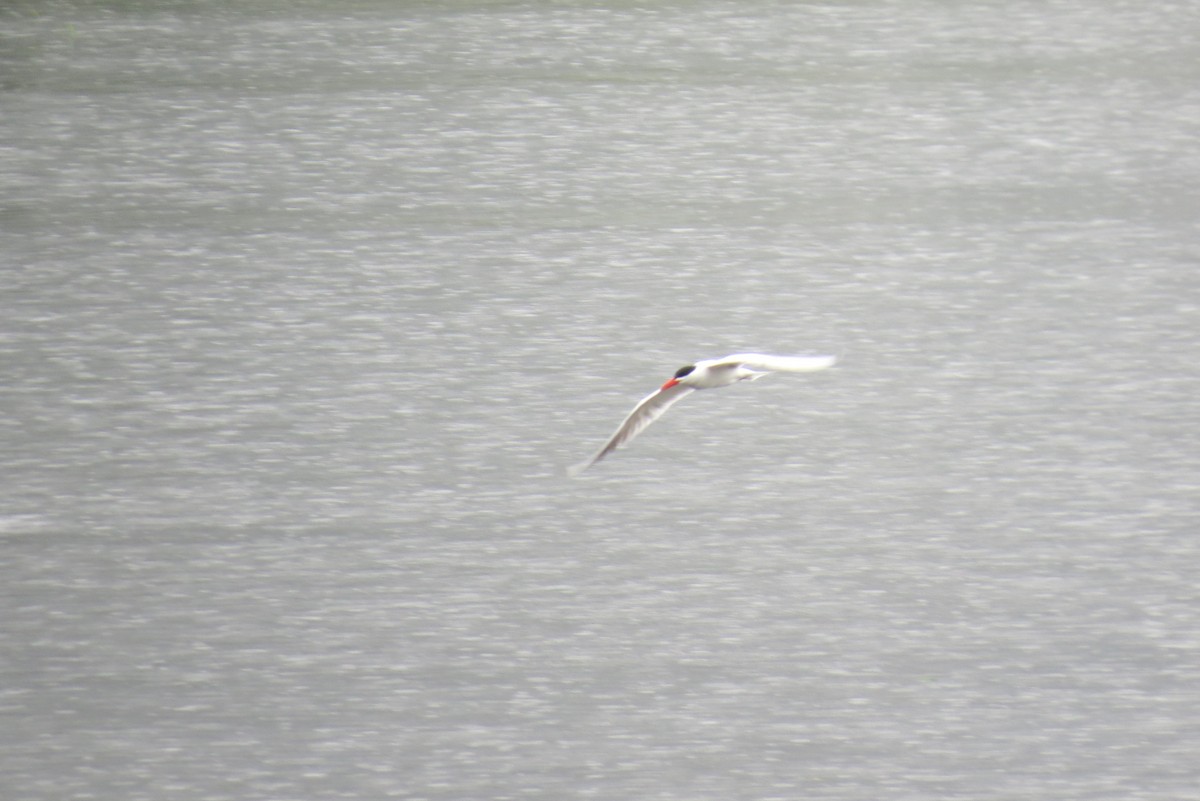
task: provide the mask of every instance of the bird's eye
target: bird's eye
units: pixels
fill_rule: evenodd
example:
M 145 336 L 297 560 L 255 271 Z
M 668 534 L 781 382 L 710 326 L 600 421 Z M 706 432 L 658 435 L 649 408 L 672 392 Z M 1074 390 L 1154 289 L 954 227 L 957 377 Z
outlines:
M 675 372 L 674 376 L 676 379 L 681 378 L 688 375 L 695 370 L 695 365 L 688 365 L 681 368 Z

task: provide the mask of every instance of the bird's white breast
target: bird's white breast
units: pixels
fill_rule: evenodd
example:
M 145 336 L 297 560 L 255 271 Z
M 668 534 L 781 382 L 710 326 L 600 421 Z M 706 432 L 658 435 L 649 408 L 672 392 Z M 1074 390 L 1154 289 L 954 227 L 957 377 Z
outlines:
M 680 382 L 697 389 L 723 387 L 732 384 L 744 377 L 750 372 L 735 364 L 716 364 L 710 365 L 698 364 L 695 370 Z

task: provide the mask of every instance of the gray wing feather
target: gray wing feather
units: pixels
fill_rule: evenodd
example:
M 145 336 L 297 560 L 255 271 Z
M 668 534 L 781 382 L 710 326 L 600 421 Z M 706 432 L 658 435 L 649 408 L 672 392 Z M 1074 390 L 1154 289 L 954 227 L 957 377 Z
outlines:
M 733 365 L 742 365 L 748 368 L 771 371 L 794 372 L 806 372 L 828 368 L 836 362 L 836 358 L 832 356 L 776 356 L 764 354 L 743 353 L 731 355 L 718 360 L 716 366 Z
M 624 420 L 606 444 L 590 459 L 572 468 L 571 473 L 575 476 L 602 459 L 615 450 L 625 445 L 666 412 L 669 407 L 694 390 L 684 385 L 676 385 L 667 389 L 661 389 L 644 398 Z

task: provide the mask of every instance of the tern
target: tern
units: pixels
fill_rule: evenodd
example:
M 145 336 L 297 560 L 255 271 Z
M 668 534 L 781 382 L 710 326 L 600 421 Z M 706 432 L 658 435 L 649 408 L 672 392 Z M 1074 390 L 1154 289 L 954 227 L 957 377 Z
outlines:
M 827 368 L 836 363 L 834 356 L 783 356 L 743 353 L 716 359 L 699 361 L 682 367 L 656 391 L 640 401 L 624 420 L 608 441 L 593 457 L 570 469 L 571 475 L 577 475 L 629 442 L 665 413 L 669 407 L 695 390 L 723 387 L 745 380 L 755 380 L 773 372 L 809 372 Z

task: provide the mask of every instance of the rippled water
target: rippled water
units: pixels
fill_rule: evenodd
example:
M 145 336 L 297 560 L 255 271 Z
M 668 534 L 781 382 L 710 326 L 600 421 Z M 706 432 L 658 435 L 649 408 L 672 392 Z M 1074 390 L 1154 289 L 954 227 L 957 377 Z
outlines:
M 1196 791 L 1200 748 L 1197 371 L 1200 14 L 1186 3 L 875 3 L 224 3 L 24 4 L 0 13 L 0 223 L 5 314 L 0 319 L 1 774 L 13 799 L 196 799 L 1181 799 Z M 837 368 L 692 395 L 633 444 L 574 481 L 563 470 L 595 450 L 636 400 L 690 360 L 745 351 L 839 354 Z

